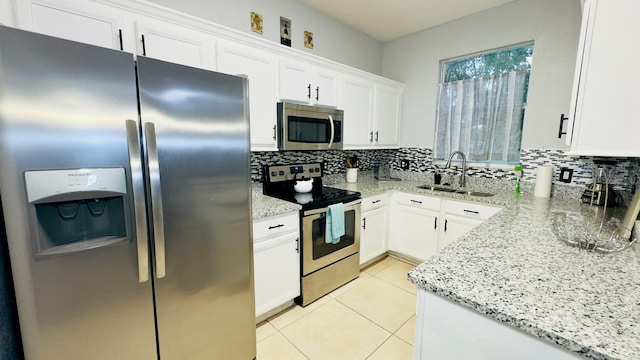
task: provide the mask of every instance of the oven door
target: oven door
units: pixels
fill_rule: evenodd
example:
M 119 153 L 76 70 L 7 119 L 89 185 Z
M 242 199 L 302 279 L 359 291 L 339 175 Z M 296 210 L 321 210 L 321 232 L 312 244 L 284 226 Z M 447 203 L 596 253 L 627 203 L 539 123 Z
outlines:
M 302 224 L 302 274 L 306 275 L 342 259 L 359 252 L 360 244 L 361 200 L 358 200 L 344 205 L 345 233 L 337 244 L 326 243 L 326 217 L 328 208 L 308 210 L 303 213 Z

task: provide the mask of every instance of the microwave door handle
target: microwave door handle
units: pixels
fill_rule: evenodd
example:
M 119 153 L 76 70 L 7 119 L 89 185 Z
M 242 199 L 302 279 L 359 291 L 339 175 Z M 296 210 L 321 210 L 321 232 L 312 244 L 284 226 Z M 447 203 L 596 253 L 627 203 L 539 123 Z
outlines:
M 148 240 L 144 196 L 144 182 L 137 121 L 132 120 L 126 120 L 126 129 L 132 187 L 132 194 L 134 209 L 135 234 L 136 240 L 138 271 L 138 281 L 141 283 L 147 282 L 149 278 Z
M 148 122 L 144 125 L 148 154 L 148 169 L 149 176 L 154 237 L 155 272 L 158 279 L 165 277 L 166 273 L 165 260 L 165 248 L 164 225 L 160 176 L 158 152 L 155 127 L 154 123 Z
M 330 123 L 331 129 L 331 139 L 329 143 L 328 147 L 330 150 L 332 146 L 334 141 L 335 132 L 335 128 L 333 119 L 331 115 L 329 115 L 328 118 Z

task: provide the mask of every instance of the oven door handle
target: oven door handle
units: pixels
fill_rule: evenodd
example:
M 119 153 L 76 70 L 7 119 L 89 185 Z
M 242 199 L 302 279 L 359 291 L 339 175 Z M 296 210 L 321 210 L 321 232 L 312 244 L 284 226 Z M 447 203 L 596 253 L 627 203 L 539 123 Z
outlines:
M 330 150 L 332 146 L 334 141 L 335 132 L 335 128 L 333 119 L 331 115 L 328 115 L 328 119 L 330 124 L 331 130 L 331 139 L 328 145 L 328 147 Z
M 328 207 L 322 207 L 324 208 L 317 209 L 313 209 L 305 211 L 304 210 L 303 216 L 307 216 L 325 213 L 328 211 Z M 361 199 L 359 199 L 346 204 L 345 202 L 344 207 L 345 211 L 352 210 L 350 209 L 361 204 Z

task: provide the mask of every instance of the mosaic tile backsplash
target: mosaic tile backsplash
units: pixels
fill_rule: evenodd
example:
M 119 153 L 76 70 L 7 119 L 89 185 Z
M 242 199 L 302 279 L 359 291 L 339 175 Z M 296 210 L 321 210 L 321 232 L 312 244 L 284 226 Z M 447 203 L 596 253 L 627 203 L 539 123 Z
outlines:
M 301 151 L 269 152 L 253 152 L 251 161 L 252 165 L 252 182 L 261 182 L 261 165 L 286 164 L 309 162 L 324 162 L 325 175 L 340 174 L 345 172 L 346 165 L 345 160 L 347 156 L 357 156 L 360 170 L 365 171 L 373 169 L 374 165 L 389 164 L 393 170 L 426 173 L 459 174 L 461 168 L 443 169 L 441 165 L 435 165 L 433 157 L 433 151 L 429 148 L 402 148 L 387 150 Z M 565 167 L 573 170 L 572 182 L 567 185 L 584 186 L 592 183 L 593 157 L 571 156 L 567 155 L 565 150 L 537 149 L 522 149 L 521 154 L 521 163 L 524 167 L 523 182 L 535 183 L 536 168 L 541 165 L 553 165 L 555 169 L 554 182 L 558 183 L 558 177 L 561 168 Z M 615 162 L 615 173 L 611 182 L 616 189 L 629 191 L 633 193 L 639 185 L 640 169 L 640 158 L 605 158 Z M 469 177 L 505 180 L 515 180 L 515 173 L 511 170 L 470 167 L 467 173 Z M 408 167 L 401 168 L 402 161 L 408 161 Z

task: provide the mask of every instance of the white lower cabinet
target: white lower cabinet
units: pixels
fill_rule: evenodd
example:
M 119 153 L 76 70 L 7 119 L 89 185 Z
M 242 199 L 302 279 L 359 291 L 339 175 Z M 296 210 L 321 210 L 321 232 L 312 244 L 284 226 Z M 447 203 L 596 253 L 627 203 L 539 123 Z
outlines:
M 361 209 L 362 225 L 360 236 L 360 264 L 362 265 L 385 253 L 388 247 L 387 242 L 388 216 L 387 217 L 388 210 L 387 206 L 388 202 L 388 197 L 385 193 L 381 195 L 375 196 L 362 199 Z
M 550 359 L 557 360 L 568 360 L 581 359 L 583 358 L 567 350 L 549 342 L 533 336 L 438 295 L 426 290 L 419 288 L 417 302 L 416 327 L 414 345 L 414 360 L 438 360 L 442 359 L 473 360 L 479 359 L 508 360 L 514 359 L 525 360 Z
M 437 252 L 438 222 L 438 218 L 440 211 L 441 201 L 439 198 L 403 193 L 397 193 L 395 205 L 393 212 L 392 243 L 391 249 L 398 252 L 420 260 L 424 260 L 432 256 Z
M 499 207 L 453 200 L 445 200 L 442 205 L 440 231 L 438 237 L 438 252 L 449 244 L 458 239 L 493 215 L 502 209 Z
M 296 212 L 288 214 L 254 221 L 253 227 L 254 239 L 254 277 L 256 312 L 256 318 L 290 301 L 300 295 L 300 266 L 299 243 L 299 214 Z
M 502 208 L 482 204 L 404 193 L 396 193 L 394 203 L 389 241 L 391 250 L 419 260 L 425 260 L 438 252 L 451 243 L 458 239 L 496 213 Z

